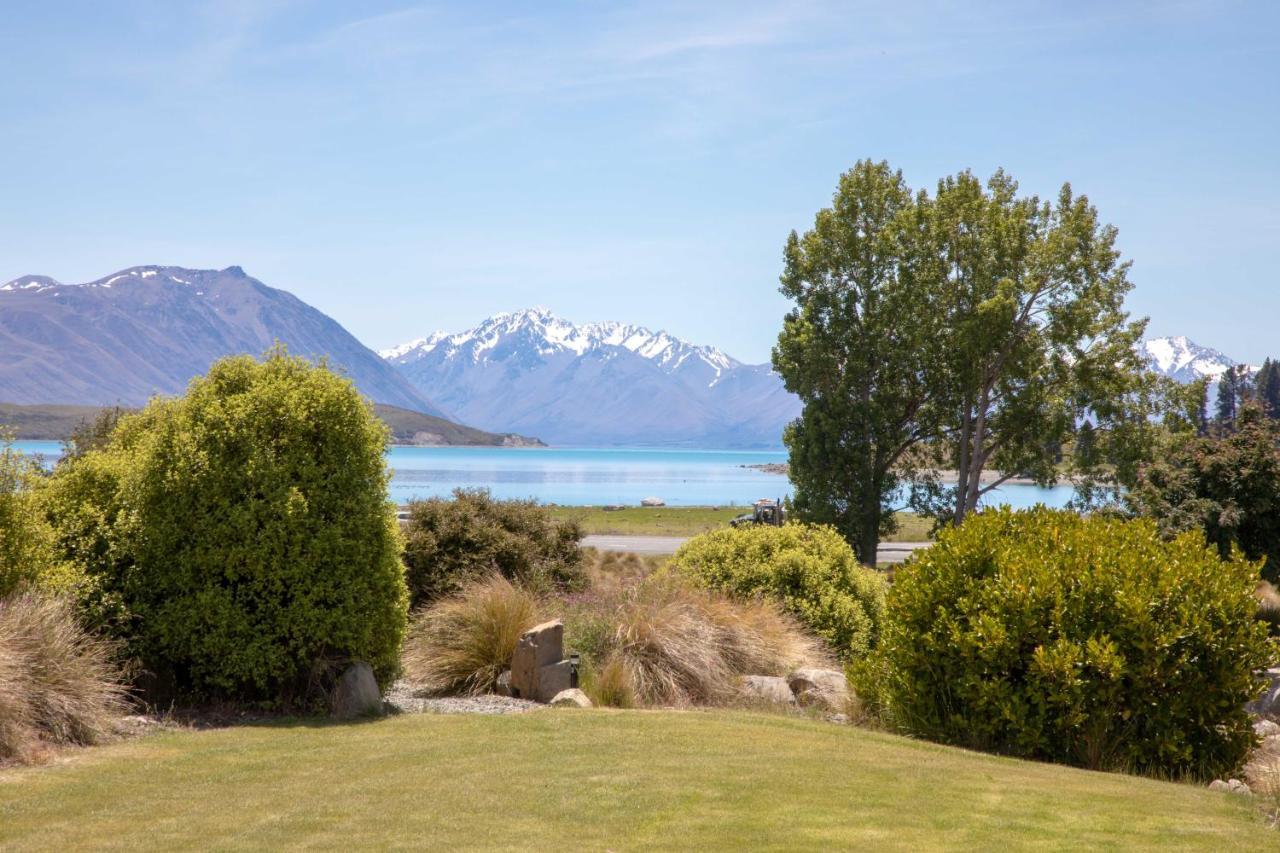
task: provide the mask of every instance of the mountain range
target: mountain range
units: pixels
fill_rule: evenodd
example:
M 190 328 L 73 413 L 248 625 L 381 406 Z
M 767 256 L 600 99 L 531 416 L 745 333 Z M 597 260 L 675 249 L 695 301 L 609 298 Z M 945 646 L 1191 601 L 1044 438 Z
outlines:
M 455 333 L 438 332 L 381 352 L 414 387 L 468 424 L 536 435 L 549 443 L 567 445 L 639 445 L 745 447 L 779 446 L 783 427 L 800 412 L 800 405 L 769 366 L 744 364 L 713 347 L 689 343 L 664 332 L 616 322 L 574 324 L 541 307 L 493 316 L 473 329 Z
M 261 354 L 279 340 L 294 354 L 327 359 L 331 366 L 349 376 L 366 396 L 377 402 L 440 417 L 445 412 L 335 321 L 286 291 L 270 288 L 235 265 L 222 270 L 198 270 L 167 266 L 138 266 L 83 284 L 66 285 L 46 276 L 28 275 L 0 285 L 0 402 L 23 404 L 141 405 L 152 395 L 180 393 L 193 376 L 203 373 L 217 358 L 234 353 Z
M 1230 367 L 1238 363 L 1217 350 L 1199 345 L 1184 336 L 1152 338 L 1141 343 L 1141 353 L 1145 355 L 1152 370 L 1184 383 L 1189 383 L 1206 377 L 1214 382 Z M 1250 374 L 1258 368 L 1249 367 Z

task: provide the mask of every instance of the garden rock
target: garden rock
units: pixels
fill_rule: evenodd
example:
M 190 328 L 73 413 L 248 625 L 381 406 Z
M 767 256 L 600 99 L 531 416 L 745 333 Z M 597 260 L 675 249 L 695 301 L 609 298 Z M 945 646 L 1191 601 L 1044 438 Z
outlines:
M 1253 714 L 1264 717 L 1271 716 L 1280 716 L 1280 667 L 1267 670 L 1266 675 L 1269 680 L 1269 686 L 1262 696 L 1245 706 L 1246 710 Z
M 804 707 L 819 706 L 835 712 L 841 712 L 846 707 L 849 693 L 845 675 L 841 671 L 808 668 L 798 670 L 787 676 L 786 681 L 799 704 Z
M 1270 720 L 1261 719 L 1254 722 L 1253 727 L 1256 734 L 1264 740 L 1274 736 L 1280 735 L 1280 725 Z
M 514 696 L 511 684 L 511 670 L 504 670 L 498 677 L 495 682 L 494 693 L 501 696 L 508 697 Z
M 591 701 L 581 689 L 574 688 L 564 690 L 556 694 L 550 703 L 553 707 L 566 707 L 589 708 L 593 707 Z
M 563 624 L 557 619 L 536 626 L 523 634 L 517 644 L 512 660 L 510 675 L 510 685 L 513 696 L 545 703 L 551 700 L 559 693 L 571 687 L 572 673 L 572 663 L 563 659 Z
M 331 696 L 331 712 L 334 719 L 347 720 L 359 717 L 381 714 L 383 710 L 382 697 L 375 677 L 369 663 L 357 662 L 347 668 L 339 678 Z
M 1251 795 L 1252 791 L 1245 783 L 1240 780 L 1233 778 L 1225 781 L 1220 779 L 1212 782 L 1209 786 L 1209 790 L 1223 791 L 1234 794 L 1245 795 Z
M 782 704 L 795 704 L 796 698 L 786 680 L 780 677 L 752 675 L 743 677 L 740 682 L 740 690 L 744 698 Z

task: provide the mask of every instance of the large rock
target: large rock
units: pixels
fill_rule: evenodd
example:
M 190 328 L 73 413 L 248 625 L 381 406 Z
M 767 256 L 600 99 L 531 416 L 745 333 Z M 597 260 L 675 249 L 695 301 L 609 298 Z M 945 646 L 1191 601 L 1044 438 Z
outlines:
M 366 716 L 380 715 L 383 711 L 382 696 L 370 665 L 364 662 L 356 662 L 347 668 L 339 678 L 331 695 L 331 713 L 334 718 L 345 720 Z
M 523 634 L 517 644 L 512 660 L 510 683 L 512 694 L 517 697 L 542 702 L 550 701 L 558 693 L 571 687 L 571 664 L 563 659 L 563 624 L 557 619 L 536 626 Z
M 1269 680 L 1268 687 L 1261 697 L 1246 705 L 1246 710 L 1253 714 L 1264 717 L 1269 717 L 1273 716 L 1280 717 L 1280 667 L 1267 670 L 1266 674 Z
M 1233 794 L 1248 795 L 1252 794 L 1251 789 L 1243 781 L 1233 778 L 1226 781 L 1219 779 L 1212 782 L 1209 786 L 1209 790 L 1229 792 Z
M 743 677 L 739 684 L 740 691 L 744 698 L 751 700 L 783 704 L 795 704 L 796 699 L 786 680 L 780 677 L 752 675 Z
M 574 688 L 561 691 L 554 696 L 550 702 L 551 705 L 557 707 L 567 707 L 590 708 L 593 706 L 591 701 L 581 689 Z
M 641 507 L 665 507 L 665 502 L 662 498 L 651 496 L 652 497 L 647 497 L 641 500 Z
M 846 710 L 849 694 L 846 677 L 842 671 L 807 668 L 794 671 L 786 677 L 786 681 L 799 704 L 805 707 L 820 707 L 830 711 L 840 713 Z
M 1264 740 L 1268 739 L 1274 736 L 1280 736 L 1280 725 L 1270 720 L 1261 719 L 1254 722 L 1253 728 L 1258 737 Z

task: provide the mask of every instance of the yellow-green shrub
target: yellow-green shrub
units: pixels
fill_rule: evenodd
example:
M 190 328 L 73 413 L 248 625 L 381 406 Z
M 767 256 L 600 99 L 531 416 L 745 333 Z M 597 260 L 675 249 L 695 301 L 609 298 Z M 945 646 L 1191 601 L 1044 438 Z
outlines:
M 10 594 L 20 587 L 40 588 L 46 591 L 64 591 L 75 584 L 74 570 L 57 559 L 54 532 L 44 515 L 38 492 L 40 480 L 37 463 L 5 443 L 5 436 L 0 432 L 0 597 Z
M 191 383 L 184 398 L 152 401 L 143 412 L 122 418 L 106 442 L 57 468 L 47 503 L 65 553 L 96 581 L 90 610 L 123 639 L 149 672 L 182 692 L 269 701 L 299 698 L 325 669 L 353 659 L 368 661 L 382 683 L 395 676 L 407 609 L 398 527 L 386 495 L 385 428 L 348 380 L 277 349 L 260 362 L 247 356 L 224 359 Z
M 860 565 L 848 543 L 831 527 L 791 523 L 781 527 L 753 526 L 715 531 L 691 539 L 678 550 L 668 565 L 670 569 L 712 588 L 742 597 L 769 596 L 825 641 L 845 660 L 857 659 L 875 645 L 883 608 L 885 581 L 878 573 Z
M 1017 755 L 1094 767 L 1210 777 L 1238 768 L 1254 740 L 1244 704 L 1259 693 L 1256 671 L 1272 661 L 1264 626 L 1254 619 L 1258 566 L 1243 559 L 1222 560 L 1198 532 L 1163 541 L 1154 523 L 1091 517 L 1043 509 L 1019 513 L 1007 510 L 978 513 L 897 571 L 874 666 L 862 671 L 860 681 L 878 696 L 892 723 L 930 739 Z

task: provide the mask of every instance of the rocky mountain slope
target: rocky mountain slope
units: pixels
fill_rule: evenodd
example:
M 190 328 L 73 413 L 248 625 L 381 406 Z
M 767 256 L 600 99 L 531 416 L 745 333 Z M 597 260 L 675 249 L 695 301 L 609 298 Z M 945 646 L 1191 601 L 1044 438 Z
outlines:
M 439 332 L 380 353 L 419 390 L 465 422 L 481 428 L 532 434 L 553 444 L 755 447 L 780 445 L 783 426 L 799 413 L 799 404 L 767 365 L 745 365 L 713 347 L 693 345 L 664 332 L 613 322 L 576 325 L 540 308 L 493 316 L 472 330 L 452 334 Z
M 1206 377 L 1215 381 L 1227 368 L 1236 364 L 1234 360 L 1214 349 L 1198 345 L 1184 336 L 1153 338 L 1140 344 L 1140 352 L 1146 356 L 1152 369 L 1177 381 L 1187 383 Z
M 261 354 L 279 340 L 294 354 L 327 358 L 330 365 L 346 374 L 372 400 L 441 417 L 445 412 L 331 318 L 284 291 L 270 288 L 235 266 L 222 270 L 194 270 L 177 267 L 139 266 L 84 284 L 66 285 L 44 276 L 25 276 L 0 286 L 0 401 L 25 404 L 139 405 L 155 393 L 180 393 L 191 377 L 204 372 L 216 358 L 237 353 Z

